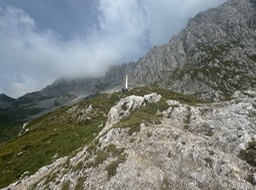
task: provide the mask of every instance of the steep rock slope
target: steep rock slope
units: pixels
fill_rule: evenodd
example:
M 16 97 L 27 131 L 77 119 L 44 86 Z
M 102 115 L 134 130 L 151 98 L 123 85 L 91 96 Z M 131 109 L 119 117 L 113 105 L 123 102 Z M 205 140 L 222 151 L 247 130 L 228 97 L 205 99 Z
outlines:
M 248 89 L 256 86 L 256 80 L 255 76 L 256 72 L 256 2 L 253 0 L 229 0 L 228 2 L 216 8 L 200 13 L 188 22 L 186 29 L 182 30 L 179 35 L 172 37 L 168 44 L 152 48 L 143 58 L 139 60 L 136 69 L 130 73 L 132 85 L 155 83 L 164 87 L 186 93 L 197 94 L 201 97 L 209 98 L 226 96 L 232 94 L 235 90 Z
M 223 189 L 251 190 L 255 187 L 256 177 L 255 147 L 256 143 L 256 91 L 248 91 L 243 93 L 237 92 L 233 95 L 233 100 L 216 103 L 187 103 L 173 99 L 167 100 L 165 94 L 154 93 L 143 96 L 129 96 L 121 100 L 114 106 L 109 111 L 106 125 L 103 130 L 95 139 L 93 143 L 83 148 L 73 156 L 60 158 L 50 165 L 42 168 L 35 174 L 13 184 L 4 189 L 26 189 L 30 188 L 41 189 L 57 189 L 61 188 L 82 189 L 192 189 Z M 69 108 L 71 114 L 76 112 L 77 107 Z M 136 122 L 139 117 L 140 121 Z

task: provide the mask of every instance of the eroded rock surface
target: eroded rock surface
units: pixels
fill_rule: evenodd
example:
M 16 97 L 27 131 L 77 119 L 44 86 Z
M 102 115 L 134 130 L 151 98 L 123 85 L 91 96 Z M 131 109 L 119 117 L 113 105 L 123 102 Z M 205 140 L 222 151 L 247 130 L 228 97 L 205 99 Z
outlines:
M 32 187 L 36 189 L 59 189 L 63 187 L 72 189 L 76 188 L 87 189 L 128 189 L 189 189 L 194 190 L 219 189 L 254 190 L 255 183 L 256 168 L 240 158 L 240 152 L 248 147 L 248 143 L 256 141 L 256 98 L 254 91 L 242 93 L 235 93 L 234 99 L 216 103 L 188 105 L 172 100 L 167 101 L 169 108 L 164 111 L 155 113 L 161 118 L 159 123 L 140 123 L 140 132 L 129 134 L 127 128 L 113 128 L 114 124 L 118 123 L 129 116 L 129 114 L 118 117 L 123 111 L 122 106 L 125 104 L 130 113 L 147 104 L 157 104 L 161 97 L 156 94 L 143 96 L 130 96 L 121 100 L 110 110 L 105 130 L 102 136 L 97 137 L 95 141 L 91 146 L 82 148 L 74 156 L 50 166 L 43 167 L 51 169 L 41 169 L 40 172 L 11 185 L 4 189 L 28 189 Z M 144 102 L 146 97 L 154 97 L 155 101 Z

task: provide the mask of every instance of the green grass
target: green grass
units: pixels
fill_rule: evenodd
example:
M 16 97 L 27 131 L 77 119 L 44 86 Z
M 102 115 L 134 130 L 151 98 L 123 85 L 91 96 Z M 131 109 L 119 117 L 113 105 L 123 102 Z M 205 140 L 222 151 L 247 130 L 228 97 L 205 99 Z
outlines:
M 121 154 L 123 155 L 119 155 L 117 159 L 112 162 L 107 166 L 106 167 L 105 169 L 107 170 L 107 177 L 109 181 L 110 179 L 110 178 L 116 175 L 116 171 L 118 167 L 120 164 L 125 162 L 126 160 L 127 155 L 125 154 Z
M 72 171 L 78 171 L 82 169 L 83 167 L 83 161 L 78 162 L 75 166 L 72 167 Z
M 208 158 L 204 158 L 205 163 L 206 161 L 206 166 L 211 167 L 212 167 L 212 163 L 213 165 L 212 160 L 211 158 L 207 157 Z
M 156 93 L 161 95 L 163 99 L 167 100 L 171 100 L 170 99 L 179 101 L 184 104 L 193 105 L 195 105 L 201 103 L 205 103 L 205 101 L 198 99 L 193 96 L 187 95 L 185 95 L 181 93 L 171 91 L 171 90 L 160 88 L 154 85 L 152 85 L 148 86 L 135 88 L 128 92 L 127 94 L 130 95 L 136 95 L 143 96 L 147 94 L 156 92 Z
M 256 171 L 256 142 L 255 140 L 250 142 L 249 142 L 248 146 L 245 150 L 241 150 L 238 156 L 239 156 L 239 158 L 245 161 L 252 166 L 250 173 L 247 174 L 246 180 L 252 184 L 255 185 L 254 182 L 255 184 L 253 177 L 253 175 Z
M 46 178 L 46 182 L 45 180 L 44 185 L 48 185 L 47 184 L 54 181 L 57 176 L 57 174 L 55 173 L 50 173 Z
M 145 87 L 137 88 L 133 89 L 130 93 L 139 95 L 143 95 L 155 92 L 161 95 L 162 97 L 160 101 L 156 103 L 147 103 L 146 106 L 143 106 L 131 112 L 130 116 L 125 118 L 115 125 L 113 126 L 116 128 L 129 128 L 129 132 L 128 130 L 129 135 L 131 135 L 135 132 L 139 132 L 140 130 L 140 125 L 141 123 L 150 124 L 154 123 L 157 124 L 159 123 L 162 116 L 161 115 L 157 115 L 155 114 L 159 111 L 163 111 L 169 108 L 168 103 L 167 105 L 166 100 L 172 99 L 173 100 L 177 100 L 184 104 L 191 105 L 196 105 L 200 103 L 203 103 L 203 101 L 197 99 L 191 96 L 185 95 L 167 90 L 165 89 L 158 88 L 154 86 L 150 86 L 152 87 Z
M 36 172 L 40 167 L 49 164 L 53 161 L 53 156 L 57 153 L 59 157 L 71 155 L 73 151 L 86 144 L 90 144 L 101 130 L 98 126 L 106 123 L 106 116 L 110 108 L 115 104 L 118 99 L 115 95 L 109 97 L 105 94 L 98 97 L 78 103 L 78 109 L 85 108 L 92 104 L 93 110 L 89 115 L 92 120 L 85 120 L 79 123 L 77 121 L 78 113 L 67 114 L 68 107 L 64 107 L 35 120 L 26 127 L 30 129 L 30 131 L 19 137 L 10 141 L 9 143 L 0 146 L 0 188 L 1 188 L 19 179 L 24 172 L 29 171 L 31 175 Z
M 94 160 L 86 163 L 86 167 L 88 168 L 92 167 L 94 168 L 98 166 L 104 162 L 106 160 L 111 157 L 116 157 L 122 155 L 124 153 L 124 149 L 122 148 L 117 148 L 116 145 L 112 144 L 108 145 L 109 146 L 104 147 L 104 149 L 93 152 L 92 156 L 93 155 L 95 155 L 95 156 Z
M 252 76 L 248 75 L 248 71 L 246 71 L 244 65 L 240 64 L 233 60 L 224 60 L 223 55 L 227 53 L 232 46 L 232 44 L 236 44 L 239 42 L 234 42 L 222 44 L 215 45 L 209 44 L 197 44 L 197 48 L 199 49 L 199 52 L 205 52 L 208 56 L 202 56 L 200 60 L 190 64 L 190 66 L 185 68 L 179 68 L 173 71 L 168 74 L 169 78 L 168 84 L 173 84 L 174 81 L 181 80 L 187 75 L 194 81 L 199 81 L 205 84 L 215 90 L 222 92 L 220 93 L 223 97 L 223 99 L 228 98 L 232 95 L 235 90 L 241 90 L 244 86 L 248 86 L 248 82 L 253 84 L 253 80 Z M 220 60 L 220 63 L 216 66 L 210 65 L 216 59 Z M 249 58 L 254 61 L 256 60 L 256 55 L 251 55 Z M 195 51 L 191 52 L 190 56 L 194 56 L 196 53 Z M 254 68 L 249 64 L 248 66 L 253 70 Z M 236 79 L 236 76 L 240 76 L 240 79 Z
M 256 61 L 256 54 L 249 57 L 249 58 L 254 61 Z
M 249 164 L 254 167 L 256 167 L 256 141 L 251 141 L 248 145 L 248 146 L 245 150 L 241 150 L 239 154 L 239 157 L 243 160 L 244 160 Z
M 23 108 L 14 108 L 10 109 L 0 110 L 0 144 L 4 143 L 8 141 L 17 136 L 21 129 L 24 123 L 28 121 L 30 116 L 33 115 L 34 115 L 44 110 L 37 108 L 31 108 L 29 109 L 25 107 Z
M 56 153 L 59 157 L 72 155 L 79 148 L 85 145 L 89 145 L 91 148 L 91 154 L 95 154 L 97 156 L 91 166 L 94 167 L 100 164 L 109 157 L 117 157 L 123 154 L 123 150 L 118 149 L 114 146 L 110 146 L 102 151 L 96 151 L 97 143 L 95 140 L 96 135 L 101 131 L 102 127 L 98 127 L 105 125 L 108 113 L 111 107 L 115 105 L 120 99 L 130 95 L 143 95 L 155 92 L 162 95 L 162 99 L 157 103 L 148 104 L 132 112 L 130 116 L 124 119 L 114 127 L 130 127 L 129 135 L 140 130 L 139 125 L 143 122 L 148 123 L 155 123 L 159 122 L 159 116 L 155 116 L 158 110 L 162 111 L 170 107 L 166 104 L 166 100 L 171 99 L 177 100 L 185 104 L 194 105 L 203 102 L 195 98 L 167 90 L 158 88 L 155 85 L 150 87 L 135 88 L 128 92 L 124 93 L 102 94 L 83 101 L 76 104 L 78 108 L 75 112 L 68 113 L 69 107 L 62 107 L 53 112 L 34 120 L 27 125 L 28 130 L 30 131 L 0 146 L 0 188 L 4 187 L 15 181 L 19 180 L 24 172 L 29 171 L 29 175 L 33 174 L 41 167 L 51 163 L 55 160 L 53 158 Z M 82 109 L 87 109 L 91 105 L 93 109 L 83 120 L 78 120 L 83 114 Z M 80 163 L 77 167 L 81 167 Z
M 113 176 L 116 174 L 116 170 L 118 166 L 126 161 L 127 155 L 124 151 L 124 148 L 117 148 L 116 145 L 112 144 L 110 144 L 102 149 L 92 152 L 92 155 L 90 156 L 95 156 L 93 160 L 86 163 L 85 167 L 89 168 L 93 168 L 97 167 L 108 159 L 111 158 L 116 158 L 115 160 L 105 167 L 106 172 L 107 170 L 108 180 Z
M 139 132 L 140 130 L 140 125 L 143 121 L 145 124 L 152 123 L 159 123 L 160 119 L 160 116 L 157 116 L 156 114 L 158 110 L 161 111 L 168 109 L 169 107 L 163 98 L 159 102 L 155 103 L 149 103 L 144 106 L 140 107 L 140 108 L 133 111 L 130 116 L 125 118 L 118 123 L 113 126 L 116 128 L 129 128 L 129 132 L 128 130 L 129 135 L 131 135 L 135 132 Z
M 69 190 L 70 188 L 69 189 L 70 183 L 70 181 L 68 181 L 64 182 L 64 184 L 62 186 L 61 190 Z
M 84 190 L 85 188 L 84 189 L 83 184 L 86 180 L 86 177 L 80 177 L 77 182 L 76 187 L 75 185 L 75 190 Z

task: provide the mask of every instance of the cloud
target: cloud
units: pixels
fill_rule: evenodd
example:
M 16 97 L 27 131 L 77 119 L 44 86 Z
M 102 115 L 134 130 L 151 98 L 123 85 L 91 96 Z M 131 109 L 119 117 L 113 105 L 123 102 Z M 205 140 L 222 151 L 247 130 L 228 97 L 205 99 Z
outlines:
M 166 43 L 172 35 L 177 33 L 181 28 L 185 27 L 187 20 L 198 12 L 219 4 L 225 1 L 223 0 L 205 2 L 205 0 L 172 0 L 168 1 L 164 0 L 121 0 L 117 1 L 109 0 L 97 0 L 95 4 L 97 15 L 97 22 L 89 26 L 85 29 L 86 33 L 81 33 L 75 37 L 63 40 L 62 36 L 50 29 L 46 29 L 42 30 L 38 25 L 37 21 L 22 10 L 11 6 L 0 6 L 0 93 L 4 92 L 14 97 L 20 96 L 28 92 L 41 89 L 47 85 L 53 82 L 56 78 L 64 76 L 70 77 L 79 76 L 98 76 L 103 74 L 107 69 L 110 64 L 120 64 L 125 61 L 134 60 L 143 55 L 152 45 Z
M 177 34 L 182 28 L 185 28 L 187 22 L 190 18 L 195 16 L 199 12 L 216 6 L 221 4 L 227 0 L 216 0 L 212 1 L 200 0 L 168 0 L 170 1 L 164 0 L 144 0 L 144 5 L 147 16 L 150 23 L 148 30 L 149 32 L 149 36 L 150 44 L 157 44 L 157 45 L 165 43 L 169 40 L 171 35 Z
M 120 62 L 120 56 L 115 46 L 111 46 L 109 39 L 103 37 L 96 31 L 88 38 L 79 38 L 68 41 L 61 41 L 61 38 L 57 34 L 52 31 L 39 31 L 34 21 L 26 14 L 21 10 L 10 7 L 5 8 L 7 9 L 1 11 L 0 26 L 0 55 L 1 59 L 0 66 L 0 73 L 1 77 L 0 86 L 9 94 L 16 97 L 33 90 L 38 90 L 49 84 L 58 77 L 65 76 L 69 77 L 78 76 L 91 76 L 100 75 L 104 73 L 108 65 Z

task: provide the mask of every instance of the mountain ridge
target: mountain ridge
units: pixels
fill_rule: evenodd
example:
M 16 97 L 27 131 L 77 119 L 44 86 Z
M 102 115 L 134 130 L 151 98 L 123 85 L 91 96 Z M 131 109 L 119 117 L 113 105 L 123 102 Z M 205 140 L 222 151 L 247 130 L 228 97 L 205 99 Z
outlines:
M 10 97 L 5 94 L 0 94 L 0 109 L 6 109 L 4 108 L 12 107 L 14 105 L 15 99 Z
M 64 94 L 72 96 L 67 101 L 81 95 L 87 95 L 117 87 L 121 87 L 126 74 L 130 74 L 130 86 L 135 86 L 156 83 L 164 87 L 174 90 L 191 94 L 205 93 L 206 89 L 215 96 L 214 93 L 218 93 L 218 89 L 214 88 L 214 82 L 217 82 L 217 87 L 221 86 L 220 81 L 209 81 L 209 84 L 203 83 L 207 78 L 203 72 L 198 72 L 193 70 L 203 70 L 208 68 L 201 68 L 205 65 L 210 67 L 209 77 L 214 74 L 220 74 L 221 66 L 219 62 L 223 63 L 223 68 L 230 68 L 230 71 L 238 73 L 238 71 L 244 69 L 238 66 L 244 66 L 245 70 L 240 73 L 246 77 L 245 72 L 250 76 L 255 74 L 256 50 L 254 40 L 256 36 L 254 29 L 256 28 L 255 15 L 256 4 L 254 0 L 230 0 L 220 6 L 199 13 L 188 21 L 186 28 L 181 31 L 178 35 L 172 36 L 168 43 L 151 48 L 143 57 L 138 59 L 138 61 L 114 66 L 111 67 L 104 77 L 94 78 L 66 79 L 57 79 L 53 84 L 49 85 L 40 91 L 30 93 L 18 98 L 17 102 L 28 102 L 32 99 L 36 99 L 55 98 Z M 229 96 L 240 87 L 244 90 L 256 87 L 256 78 L 250 78 L 254 82 L 249 82 L 243 86 L 234 87 L 229 90 L 227 86 L 220 89 L 221 95 L 225 95 L 224 91 L 226 90 Z M 239 55 L 249 62 L 247 65 L 239 59 Z M 193 87 L 189 88 L 190 84 L 191 79 L 197 82 Z M 192 90 L 197 85 L 202 85 L 202 89 L 197 86 L 198 90 Z M 243 83 L 241 79 L 232 83 L 238 83 L 237 81 Z M 231 64 L 239 64 L 234 66 L 233 71 Z M 196 72 L 193 74 L 189 73 L 190 70 Z M 230 81 L 225 81 L 228 86 Z M 231 60 L 231 56 L 236 57 Z M 185 84 L 184 80 L 189 84 Z M 196 75 L 200 76 L 197 79 Z M 220 76 L 215 78 L 220 79 Z
M 103 92 L 109 92 L 121 90 L 126 75 L 129 75 L 129 88 L 147 85 L 156 85 L 171 90 L 187 94 L 193 95 L 201 99 L 217 101 L 229 98 L 235 91 L 256 89 L 256 31 L 255 33 L 256 24 L 255 20 L 256 14 L 255 0 L 230 0 L 220 6 L 198 14 L 193 18 L 189 20 L 186 28 L 181 31 L 178 35 L 172 37 L 169 42 L 163 45 L 153 47 L 141 58 L 136 62 L 112 66 L 103 78 L 58 79 L 53 83 L 40 91 L 29 93 L 17 99 L 11 104 L 3 103 L 10 109 L 22 108 L 26 109 L 37 108 L 36 112 L 30 110 L 29 115 L 24 115 L 24 121 L 40 115 L 64 105 L 69 105 L 87 96 Z
M 223 5 L 205 12 L 200 13 L 188 22 L 188 26 L 166 44 L 154 47 L 143 57 L 135 63 L 117 66 L 103 78 L 97 79 L 83 79 L 70 80 L 60 79 L 54 83 L 38 93 L 40 102 L 40 96 L 54 102 L 59 95 L 77 96 L 79 93 L 109 91 L 114 93 L 99 94 L 95 97 L 84 100 L 72 105 L 60 107 L 53 112 L 33 120 L 22 127 L 18 137 L 0 146 L 0 187 L 5 190 L 26 189 L 161 189 L 196 189 L 200 190 L 213 189 L 254 189 L 256 182 L 256 92 L 255 88 L 256 60 L 256 21 L 256 0 L 229 0 Z M 119 92 L 125 75 L 129 75 L 130 91 L 123 93 Z M 27 107 L 30 103 L 29 99 L 36 99 L 37 94 L 31 94 L 21 103 Z M 89 91 L 82 91 L 81 86 L 87 86 Z M 38 106 L 38 102 L 34 101 L 31 105 Z M 169 89 L 185 93 L 174 92 Z M 68 102 L 72 99 L 62 102 Z
M 0 147 L 0 172 L 5 175 L 0 175 L 0 188 L 9 185 L 2 190 L 35 189 L 113 189 L 178 189 L 230 189 L 234 188 L 238 190 L 251 189 L 255 187 L 256 166 L 255 157 L 256 135 L 255 131 L 256 117 L 256 91 L 236 92 L 231 100 L 214 103 L 204 102 L 189 96 L 154 87 L 135 88 L 126 94 L 120 93 L 104 94 L 68 107 L 63 108 L 30 123 L 25 126 L 19 138 L 5 145 Z M 32 164 L 26 160 L 33 160 Z
M 255 37 L 256 39 L 255 24 L 255 1 L 243 0 L 234 0 L 224 3 L 223 5 L 198 14 L 188 22 L 187 27 L 174 37 L 166 44 L 154 47 L 139 61 L 137 66 L 134 71 L 130 73 L 132 79 L 131 84 L 145 84 L 156 83 L 161 86 L 169 89 L 190 94 L 194 94 L 202 98 L 213 98 L 217 100 L 225 97 L 231 95 L 234 91 L 243 89 L 244 90 L 256 87 L 255 70 L 256 54 Z

